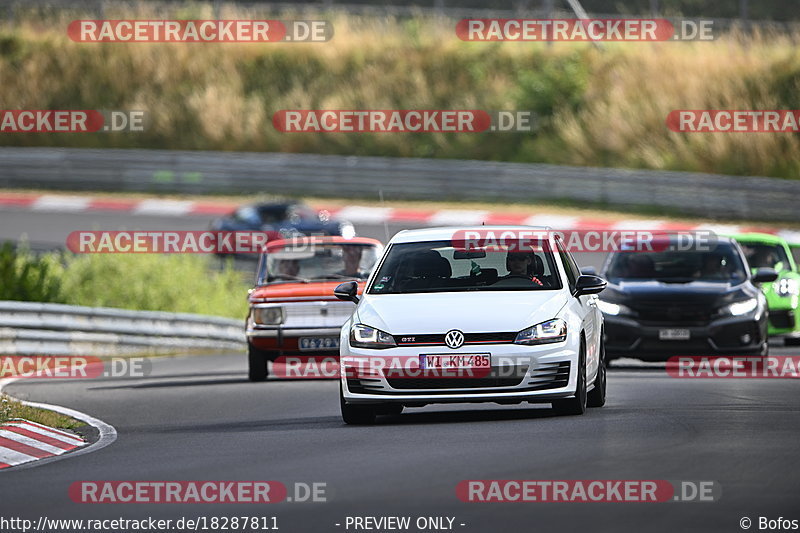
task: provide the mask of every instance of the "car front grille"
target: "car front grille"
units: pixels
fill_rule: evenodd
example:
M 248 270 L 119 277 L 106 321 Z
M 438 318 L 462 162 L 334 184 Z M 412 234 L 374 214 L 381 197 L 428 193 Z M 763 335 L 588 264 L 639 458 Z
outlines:
M 545 390 L 565 387 L 568 383 L 570 374 L 570 361 L 546 363 L 538 365 L 532 373 L 528 382 L 528 386 L 535 387 L 531 390 Z
M 703 305 L 671 302 L 650 302 L 644 301 L 630 304 L 630 307 L 636 311 L 640 322 L 644 324 L 655 325 L 679 325 L 698 326 L 708 324 L 711 320 L 715 311 Z
M 486 333 L 464 333 L 464 345 L 495 344 L 509 344 L 513 343 L 517 336 L 517 332 L 490 332 Z M 403 334 L 393 335 L 399 347 L 400 346 L 445 346 L 445 333 L 439 334 Z

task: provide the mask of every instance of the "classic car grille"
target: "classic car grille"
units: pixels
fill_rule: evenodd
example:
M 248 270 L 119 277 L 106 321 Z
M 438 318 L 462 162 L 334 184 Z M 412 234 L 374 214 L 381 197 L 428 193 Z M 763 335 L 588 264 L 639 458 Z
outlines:
M 353 304 L 349 302 L 295 302 L 283 304 L 286 315 L 284 326 L 289 327 L 305 327 L 310 328 L 341 327 L 351 315 L 355 308 Z

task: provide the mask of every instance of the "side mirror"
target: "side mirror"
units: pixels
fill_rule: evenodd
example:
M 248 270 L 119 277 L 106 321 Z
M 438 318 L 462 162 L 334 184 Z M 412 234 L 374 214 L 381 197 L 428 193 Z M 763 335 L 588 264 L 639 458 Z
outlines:
M 350 281 L 339 284 L 334 290 L 334 294 L 339 300 L 350 301 L 357 304 L 359 301 L 358 294 L 358 283 L 355 281 Z
M 588 266 L 581 268 L 581 274 L 586 275 L 597 276 L 597 271 L 595 267 L 593 266 Z
M 607 282 L 603 279 L 594 275 L 582 275 L 578 277 L 573 294 L 575 297 L 579 296 L 599 293 L 606 288 Z
M 752 278 L 753 283 L 764 283 L 771 282 L 775 281 L 778 277 L 778 273 L 774 269 L 762 267 L 763 268 L 758 268 Z

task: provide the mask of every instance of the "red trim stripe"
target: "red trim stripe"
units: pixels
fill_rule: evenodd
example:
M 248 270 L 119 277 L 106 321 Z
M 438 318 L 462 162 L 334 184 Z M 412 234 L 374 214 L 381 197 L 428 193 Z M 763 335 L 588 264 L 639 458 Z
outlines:
M 11 466 L 11 465 L 4 463 L 0 462 L 0 469 L 7 468 Z
M 73 445 L 54 438 L 30 431 L 18 426 L 3 426 L 1 429 L 21 435 L 41 442 L 64 450 L 71 450 L 80 446 L 77 444 Z
M 43 458 L 52 456 L 52 453 L 20 443 L 4 437 L 0 437 L 0 447 L 4 447 L 36 458 Z
M 78 436 L 74 434 L 63 431 L 50 427 L 36 423 L 24 420 L 11 421 L 29 425 L 61 435 L 67 437 L 81 441 L 83 440 Z

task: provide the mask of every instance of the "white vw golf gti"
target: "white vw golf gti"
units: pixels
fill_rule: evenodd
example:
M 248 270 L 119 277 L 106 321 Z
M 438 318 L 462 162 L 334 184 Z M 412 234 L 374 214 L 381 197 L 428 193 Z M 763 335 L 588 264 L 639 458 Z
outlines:
M 482 226 L 469 228 L 437 228 L 399 232 L 388 244 L 385 253 L 367 281 L 361 296 L 356 280 L 340 284 L 334 291 L 338 298 L 358 303 L 354 313 L 342 328 L 340 342 L 341 367 L 340 400 L 343 419 L 347 424 L 369 424 L 380 414 L 399 414 L 404 408 L 451 402 L 494 402 L 498 403 L 547 402 L 562 414 L 583 414 L 586 408 L 603 406 L 606 393 L 602 315 L 597 306 L 597 294 L 606 287 L 603 278 L 582 274 L 558 236 L 547 228 Z

